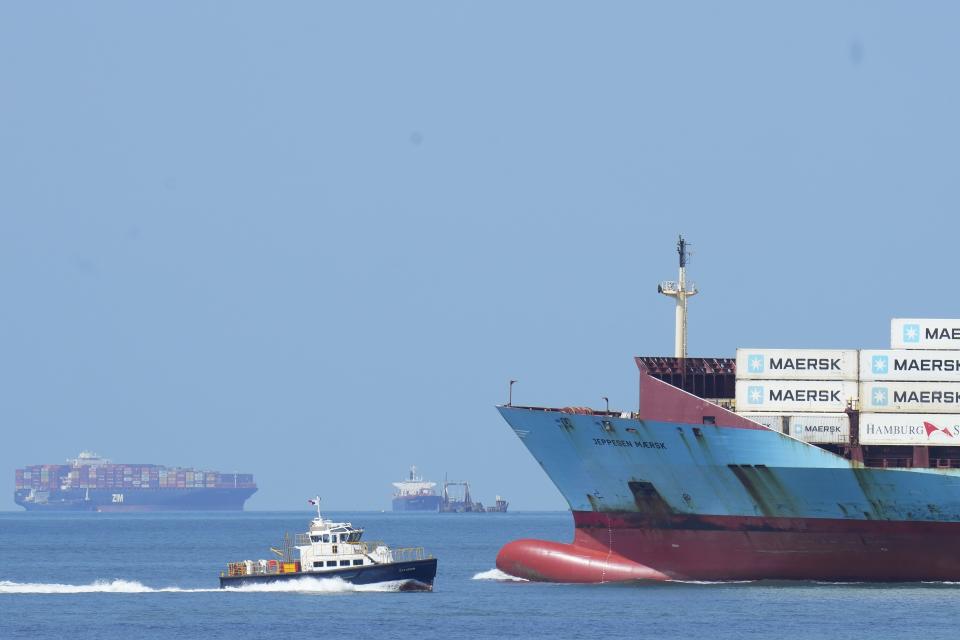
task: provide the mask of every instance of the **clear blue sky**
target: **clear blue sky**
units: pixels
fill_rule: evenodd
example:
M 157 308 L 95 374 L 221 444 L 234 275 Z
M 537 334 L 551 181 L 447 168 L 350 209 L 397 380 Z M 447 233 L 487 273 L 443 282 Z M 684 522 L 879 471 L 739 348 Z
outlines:
M 389 509 L 390 485 L 414 462 L 431 478 L 469 478 L 478 499 L 504 494 L 516 509 L 564 508 L 563 499 L 495 411 L 512 376 L 518 403 L 552 405 L 635 406 L 637 381 L 632 355 L 671 353 L 674 310 L 655 283 L 675 275 L 674 237 L 682 230 L 694 246 L 691 274 L 703 292 L 691 302 L 690 353 L 730 357 L 738 346 L 884 348 L 891 316 L 960 317 L 955 279 L 958 241 L 960 4 L 946 2 L 581 2 L 227 3 L 189 1 L 154 3 L 4 3 L 0 8 L 0 492 L 0 508 L 13 508 L 13 469 L 26 463 L 59 462 L 87 448 L 116 459 L 254 472 L 261 488 L 249 508 L 301 508 L 317 492 L 330 508 Z

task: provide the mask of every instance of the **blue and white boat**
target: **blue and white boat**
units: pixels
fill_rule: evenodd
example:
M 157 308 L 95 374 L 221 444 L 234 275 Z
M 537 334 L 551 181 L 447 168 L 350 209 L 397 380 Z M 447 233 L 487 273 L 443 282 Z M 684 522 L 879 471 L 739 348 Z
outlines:
M 336 522 L 322 517 L 318 497 L 310 502 L 317 507 L 317 517 L 312 520 L 307 532 L 296 535 L 293 545 L 285 544 L 282 550 L 270 548 L 279 557 L 267 560 L 247 560 L 229 563 L 227 571 L 220 574 L 220 588 L 301 580 L 306 578 L 323 579 L 338 578 L 354 585 L 366 585 L 382 583 L 396 583 L 399 591 L 432 591 L 437 567 L 437 559 L 424 553 L 423 547 L 391 548 L 382 542 L 368 542 L 361 540 L 364 530 L 346 522 Z

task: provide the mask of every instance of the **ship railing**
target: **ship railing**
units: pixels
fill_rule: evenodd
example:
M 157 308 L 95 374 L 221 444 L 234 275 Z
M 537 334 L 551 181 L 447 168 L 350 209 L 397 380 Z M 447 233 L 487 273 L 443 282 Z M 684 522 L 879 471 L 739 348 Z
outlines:
M 417 560 L 421 560 L 432 557 L 424 554 L 424 547 L 406 547 L 392 549 L 392 554 L 394 562 L 400 562 Z
M 354 544 L 359 544 L 360 549 L 360 553 L 368 555 L 372 553 L 378 547 L 382 546 L 387 547 L 386 543 L 383 541 L 363 541 Z

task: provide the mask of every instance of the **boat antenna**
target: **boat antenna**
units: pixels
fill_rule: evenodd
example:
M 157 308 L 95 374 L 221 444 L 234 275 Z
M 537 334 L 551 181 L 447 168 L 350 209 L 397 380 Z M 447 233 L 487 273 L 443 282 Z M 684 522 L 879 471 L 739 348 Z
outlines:
M 686 358 L 687 350 L 687 298 L 696 295 L 698 291 L 694 283 L 686 281 L 686 267 L 689 256 L 688 244 L 681 234 L 677 243 L 677 250 L 679 257 L 679 272 L 677 281 L 663 281 L 658 286 L 658 292 L 669 297 L 676 298 L 675 358 Z
M 323 521 L 320 509 L 320 503 L 321 499 L 318 494 L 314 499 L 310 499 L 307 501 L 316 507 L 318 520 Z

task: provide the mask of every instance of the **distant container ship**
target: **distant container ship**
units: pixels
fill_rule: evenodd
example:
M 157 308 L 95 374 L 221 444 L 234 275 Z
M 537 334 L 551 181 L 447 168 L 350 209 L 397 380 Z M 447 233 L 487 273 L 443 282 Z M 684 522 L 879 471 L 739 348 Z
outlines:
M 441 496 L 437 495 L 435 488 L 437 483 L 423 480 L 422 476 L 418 475 L 416 467 L 411 465 L 408 477 L 401 481 L 392 483 L 396 490 L 393 497 L 392 506 L 392 511 L 439 511 L 442 500 Z
M 258 489 L 251 474 L 226 473 L 149 464 L 116 464 L 91 452 L 83 452 L 66 464 L 32 465 L 15 471 L 15 502 L 29 511 L 101 511 L 224 510 L 242 510 L 245 502 Z

